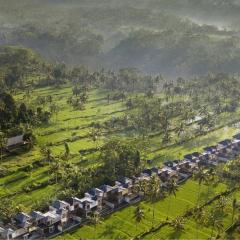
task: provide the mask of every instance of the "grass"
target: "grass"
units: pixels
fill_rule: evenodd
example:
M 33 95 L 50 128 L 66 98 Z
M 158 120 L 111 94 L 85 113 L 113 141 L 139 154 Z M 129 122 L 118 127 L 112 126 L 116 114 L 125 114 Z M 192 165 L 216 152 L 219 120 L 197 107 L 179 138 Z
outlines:
M 175 145 L 158 150 L 157 148 L 157 144 L 159 140 L 158 138 L 153 138 L 152 141 L 152 145 L 151 150 L 148 156 L 151 160 L 152 157 L 154 160 L 153 164 L 155 165 L 159 165 L 161 163 L 165 160 L 167 160 L 182 159 L 184 155 L 194 152 L 202 152 L 204 147 L 214 145 L 218 142 L 227 138 L 232 138 L 233 135 L 238 131 L 236 128 L 232 127 L 224 127 L 209 133 L 203 136 L 200 136 L 196 138 L 186 142 L 182 144 L 175 144 Z
M 93 122 L 102 123 L 115 117 L 121 116 L 127 112 L 125 104 L 120 101 L 115 101 L 107 103 L 106 92 L 102 90 L 91 90 L 89 94 L 89 98 L 85 106 L 85 110 L 75 110 L 67 104 L 67 100 L 72 94 L 72 88 L 68 86 L 58 89 L 54 89 L 49 87 L 34 89 L 29 104 L 35 104 L 37 97 L 52 95 L 54 103 L 60 107 L 59 113 L 53 116 L 49 124 L 40 126 L 33 130 L 37 138 L 37 143 L 33 150 L 26 152 L 22 151 L 21 153 L 7 157 L 0 164 L 0 166 L 6 169 L 11 173 L 7 176 L 0 178 L 0 198 L 3 197 L 13 200 L 16 204 L 21 204 L 27 211 L 31 209 L 36 202 L 55 196 L 60 187 L 56 184 L 26 193 L 22 189 L 32 183 L 49 181 L 48 166 L 39 167 L 35 166 L 31 172 L 27 173 L 21 169 L 45 157 L 41 154 L 41 147 L 45 145 L 49 145 L 54 155 L 61 155 L 64 151 L 64 141 L 68 142 L 72 158 L 68 160 L 79 165 L 84 168 L 91 166 L 96 166 L 100 164 L 97 157 L 99 152 L 82 155 L 78 151 L 96 148 L 96 145 L 89 135 L 92 129 L 91 125 Z M 147 159 L 153 159 L 152 166 L 161 166 L 164 161 L 181 158 L 186 154 L 196 151 L 202 151 L 203 147 L 216 144 L 219 141 L 233 136 L 238 130 L 238 128 L 228 124 L 229 120 L 239 119 L 240 112 L 239 111 L 231 115 L 223 113 L 219 118 L 219 123 L 224 124 L 225 126 L 181 144 L 174 144 L 174 140 L 179 140 L 177 136 L 172 135 L 173 141 L 170 146 L 164 147 L 161 142 L 161 135 L 157 134 L 150 138 L 148 146 L 143 153 Z M 151 204 L 144 202 L 142 204 L 146 211 L 146 220 L 136 229 L 133 217 L 134 206 L 129 207 L 113 214 L 97 227 L 97 232 L 96 234 L 98 238 L 130 238 L 134 236 L 141 230 L 148 229 L 151 222 Z M 197 185 L 195 181 L 190 181 L 181 187 L 176 199 L 172 197 L 172 217 L 181 213 L 196 202 L 196 197 Z M 132 138 L 136 137 L 135 132 L 129 132 L 112 130 L 107 136 L 104 132 L 97 142 L 99 146 L 111 137 Z M 166 218 L 166 209 L 168 209 L 169 199 L 156 203 L 156 221 L 160 221 Z M 85 226 L 73 233 L 71 237 L 76 238 L 80 237 L 85 238 L 94 237 L 92 226 Z M 23 93 L 19 93 L 14 97 L 20 102 L 23 98 Z M 189 229 L 194 228 L 194 223 L 189 219 Z M 50 105 L 46 104 L 43 109 L 48 110 Z M 165 227 L 166 237 L 170 229 Z M 181 237 L 188 238 L 185 232 Z M 204 229 L 203 239 L 206 234 Z M 70 235 L 66 235 L 70 240 Z M 215 192 L 219 189 L 213 189 Z M 188 237 L 191 238 L 190 232 Z
M 53 116 L 49 124 L 45 126 L 40 126 L 33 130 L 37 138 L 37 144 L 32 151 L 8 157 L 4 161 L 0 163 L 0 167 L 3 167 L 14 173 L 7 178 L 14 178 L 14 175 L 21 171 L 21 167 L 27 166 L 35 161 L 43 158 L 40 150 L 41 146 L 48 144 L 53 145 L 50 147 L 54 155 L 61 155 L 64 151 L 64 140 L 68 141 L 71 153 L 73 156 L 69 161 L 80 164 L 83 167 L 98 165 L 97 157 L 97 153 L 88 154 L 85 156 L 80 155 L 78 151 L 82 150 L 91 149 L 96 147 L 96 145 L 89 136 L 92 121 L 101 123 L 115 116 L 121 116 L 126 110 L 125 105 L 120 101 L 116 101 L 107 103 L 106 92 L 102 90 L 92 90 L 89 94 L 89 98 L 84 111 L 73 110 L 67 103 L 67 99 L 72 93 L 72 88 L 67 86 L 56 90 L 50 87 L 34 89 L 29 104 L 34 103 L 38 96 L 53 96 L 53 102 L 57 104 L 60 108 L 59 114 Z M 214 144 L 218 141 L 231 136 L 238 131 L 236 128 L 230 126 L 216 130 L 204 136 L 201 136 L 180 145 L 173 145 L 168 147 L 162 148 L 161 140 L 161 136 L 155 136 L 149 139 L 149 146 L 145 153 L 146 157 L 154 160 L 152 165 L 159 166 L 166 160 L 180 158 L 184 155 L 193 151 L 201 151 L 202 148 L 208 145 Z M 20 191 L 27 181 L 41 181 L 41 176 L 44 180 L 47 177 L 39 174 L 44 170 L 38 167 L 30 180 L 23 179 L 16 182 L 14 188 L 10 185 L 7 192 Z M 118 136 L 126 138 L 135 136 L 128 133 L 120 131 L 121 132 L 114 132 L 108 135 L 104 135 L 98 140 L 98 145 L 102 144 L 111 137 Z M 24 98 L 22 93 L 18 93 L 15 98 L 19 101 Z M 5 190 L 0 188 L 0 196 L 5 195 Z M 75 136 L 81 137 L 80 139 L 74 140 Z M 48 110 L 48 104 L 43 107 Z M 5 180 L 0 178 L 0 183 Z M 80 161 L 85 158 L 87 161 Z M 43 168 L 47 171 L 46 167 Z

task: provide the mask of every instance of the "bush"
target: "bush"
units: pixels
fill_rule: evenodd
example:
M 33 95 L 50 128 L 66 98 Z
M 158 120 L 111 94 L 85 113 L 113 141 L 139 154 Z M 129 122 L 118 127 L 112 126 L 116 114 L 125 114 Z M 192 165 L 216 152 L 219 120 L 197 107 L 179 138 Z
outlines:
M 43 182 L 34 182 L 26 185 L 21 189 L 27 193 L 28 192 L 29 192 L 45 187 L 49 185 L 49 182 L 47 181 Z

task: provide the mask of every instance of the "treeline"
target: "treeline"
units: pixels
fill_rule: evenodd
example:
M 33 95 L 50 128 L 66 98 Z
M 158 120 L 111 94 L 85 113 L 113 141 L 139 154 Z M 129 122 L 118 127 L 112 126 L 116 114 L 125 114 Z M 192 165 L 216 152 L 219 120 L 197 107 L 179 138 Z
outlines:
M 19 104 L 17 104 L 13 97 L 10 93 L 4 91 L 0 91 L 0 130 L 3 132 L 7 133 L 7 135 L 13 135 L 13 136 L 22 132 L 22 126 L 26 126 L 27 128 L 31 126 L 35 126 L 44 123 L 48 123 L 51 113 L 42 109 L 43 108 L 37 107 L 36 109 L 32 107 L 27 107 L 25 103 L 23 102 Z

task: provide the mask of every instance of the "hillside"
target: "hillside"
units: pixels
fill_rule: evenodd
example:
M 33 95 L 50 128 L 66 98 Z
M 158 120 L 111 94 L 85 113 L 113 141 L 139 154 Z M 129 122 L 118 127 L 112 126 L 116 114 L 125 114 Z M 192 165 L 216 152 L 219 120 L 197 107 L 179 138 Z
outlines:
M 240 235 L 240 26 L 240 2 L 235 0 L 42 0 L 0 0 L 0 239 L 7 240 L 60 239 L 129 239 L 133 240 L 146 239 L 238 239 Z
M 1 2 L 0 39 L 0 44 L 19 44 L 33 49 L 48 59 L 62 61 L 71 65 L 85 64 L 90 66 L 94 69 L 100 69 L 104 67 L 112 69 L 117 69 L 130 66 L 136 67 L 145 72 L 152 73 L 161 73 L 170 77 L 189 76 L 211 72 L 215 73 L 219 72 L 238 73 L 239 36 L 238 27 L 236 23 L 238 18 L 237 13 L 239 6 L 235 1 L 205 1 L 198 4 L 191 1 L 181 1 L 173 2 L 158 0 L 151 1 L 146 5 L 144 1 L 123 1 L 119 2 L 106 0 L 101 2 L 91 1 L 43 1 L 39 2 L 26 0 L 20 2 L 13 0 Z M 222 14 L 226 17 L 222 26 L 221 19 Z M 208 14 L 208 9 L 214 9 L 214 11 Z

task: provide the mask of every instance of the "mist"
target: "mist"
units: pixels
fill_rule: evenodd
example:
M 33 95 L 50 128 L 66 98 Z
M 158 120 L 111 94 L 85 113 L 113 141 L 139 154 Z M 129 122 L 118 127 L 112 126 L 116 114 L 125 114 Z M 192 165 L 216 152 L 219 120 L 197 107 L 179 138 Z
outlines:
M 147 2 L 142 0 L 124 1 L 107 0 L 103 1 L 69 1 L 63 0 L 59 1 L 49 0 L 40 1 L 28 0 L 21 1 L 11 0 L 6 2 L 2 0 L 0 4 L 0 45 L 21 45 L 36 51 L 45 58 L 52 61 L 63 62 L 71 66 L 86 65 L 93 69 L 99 69 L 103 67 L 109 69 L 119 69 L 127 67 L 137 68 L 143 72 L 154 74 L 159 73 L 172 77 L 177 76 L 190 76 L 212 72 L 238 73 L 238 57 L 240 42 L 239 36 L 238 15 L 240 7 L 236 1 L 201 1 L 201 3 L 194 1 L 177 1 L 151 0 Z

